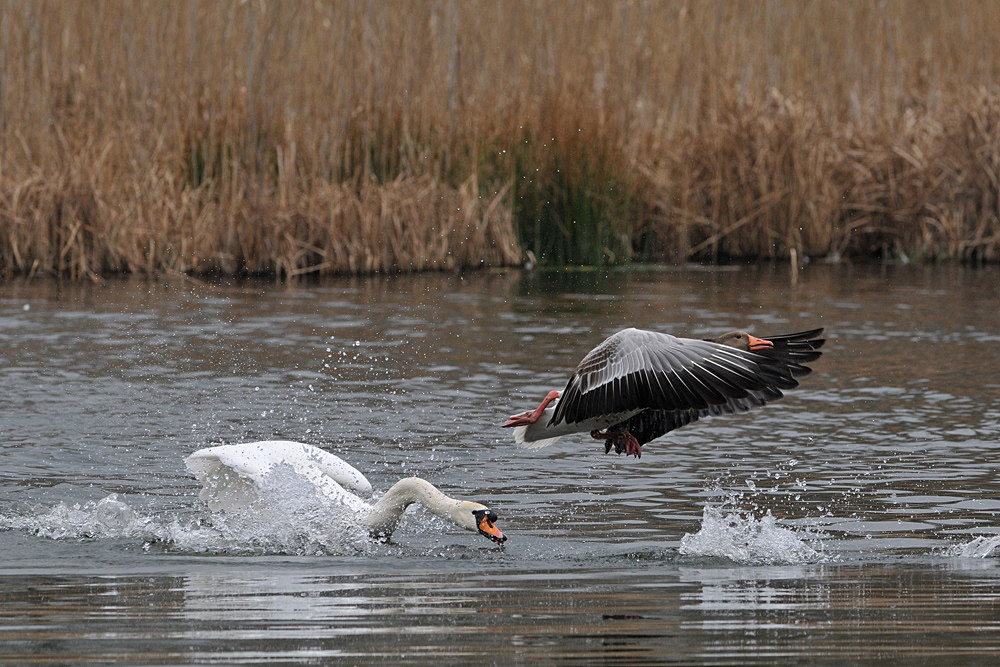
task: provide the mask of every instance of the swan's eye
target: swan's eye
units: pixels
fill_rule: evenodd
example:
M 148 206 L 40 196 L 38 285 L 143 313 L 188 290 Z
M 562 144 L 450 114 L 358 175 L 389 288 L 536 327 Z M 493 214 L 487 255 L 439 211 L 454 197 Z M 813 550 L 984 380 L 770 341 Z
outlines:
M 486 508 L 485 510 L 477 510 L 473 512 L 473 514 L 478 522 L 482 522 L 484 519 L 491 524 L 495 523 L 498 518 L 495 512 Z

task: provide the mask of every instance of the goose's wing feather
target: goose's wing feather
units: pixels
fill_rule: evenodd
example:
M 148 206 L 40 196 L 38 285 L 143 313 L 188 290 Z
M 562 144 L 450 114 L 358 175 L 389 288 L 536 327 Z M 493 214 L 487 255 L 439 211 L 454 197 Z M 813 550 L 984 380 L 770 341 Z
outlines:
M 792 376 L 799 377 L 809 374 L 812 370 L 802 364 L 817 360 L 821 355 L 820 349 L 827 340 L 817 337 L 823 333 L 823 327 L 806 331 L 776 336 L 765 336 L 764 338 L 773 343 L 773 347 L 755 352 L 759 355 L 785 365 Z
M 276 465 L 288 465 L 311 483 L 321 493 L 331 499 L 360 508 L 366 504 L 343 487 L 370 494 L 372 487 L 364 475 L 338 457 L 313 446 L 290 441 L 265 441 L 234 445 L 224 445 L 198 450 L 185 459 L 186 466 L 204 486 L 199 496 L 208 502 L 212 510 L 241 508 L 252 502 L 263 485 L 266 474 Z
M 781 390 L 798 386 L 795 376 L 809 371 L 798 361 L 807 361 L 814 350 L 805 348 L 799 339 L 785 341 L 779 351 L 770 355 L 741 350 L 709 341 L 681 338 L 661 333 L 636 329 L 626 329 L 611 336 L 584 357 L 562 393 L 550 424 L 582 422 L 609 414 L 651 410 L 670 412 L 694 411 L 686 424 L 717 405 L 735 412 L 744 404 L 736 402 L 749 397 L 755 391 L 771 400 L 781 396 Z
M 711 405 L 705 409 L 694 409 L 667 411 L 663 410 L 645 410 L 611 428 L 629 431 L 641 445 L 651 441 L 673 430 L 689 424 L 703 417 L 745 412 L 782 397 L 782 392 L 776 388 L 769 387 L 759 391 L 749 390 L 745 398 L 731 398 L 723 403 Z M 822 355 L 819 350 L 826 341 L 818 337 L 824 329 L 820 328 L 807 331 L 777 336 L 766 336 L 765 339 L 772 342 L 774 347 L 761 350 L 754 354 L 785 364 L 791 376 L 800 377 L 811 372 L 811 368 L 801 365 L 816 360 Z
M 616 425 L 612 426 L 611 430 L 627 430 L 642 445 L 678 428 L 685 426 L 703 417 L 744 412 L 763 405 L 782 396 L 781 392 L 749 391 L 747 397 L 730 399 L 723 403 L 700 410 L 694 409 L 669 411 L 661 410 L 645 410 Z

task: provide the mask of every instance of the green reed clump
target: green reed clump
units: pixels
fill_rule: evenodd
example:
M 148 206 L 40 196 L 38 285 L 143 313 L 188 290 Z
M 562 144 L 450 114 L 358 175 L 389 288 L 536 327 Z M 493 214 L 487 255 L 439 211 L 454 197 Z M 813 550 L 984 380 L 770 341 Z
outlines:
M 606 144 L 569 133 L 558 137 L 528 137 L 510 150 L 513 155 L 512 202 L 522 248 L 530 250 L 539 262 L 554 264 L 599 264 L 628 262 L 632 254 L 632 189 L 635 178 L 621 171 L 620 160 Z

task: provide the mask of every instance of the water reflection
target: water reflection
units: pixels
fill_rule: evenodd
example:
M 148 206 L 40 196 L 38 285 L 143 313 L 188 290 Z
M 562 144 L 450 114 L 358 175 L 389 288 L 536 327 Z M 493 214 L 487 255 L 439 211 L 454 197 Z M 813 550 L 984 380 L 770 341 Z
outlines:
M 994 472 L 1000 433 L 1000 384 L 989 371 L 1000 366 L 995 318 L 1000 295 L 996 269 L 812 267 L 792 286 L 784 268 L 732 267 L 717 271 L 508 272 L 356 278 L 283 286 L 250 283 L 110 282 L 106 286 L 11 282 L 0 287 L 1 394 L 0 573 L 0 661 L 82 662 L 121 659 L 136 663 L 255 662 L 381 664 L 467 663 L 634 664 L 802 661 L 854 662 L 891 657 L 984 659 L 996 650 L 998 489 Z M 603 455 L 599 442 L 569 438 L 541 452 L 517 450 L 499 423 L 561 384 L 585 352 L 614 330 L 631 325 L 691 336 L 710 336 L 742 324 L 762 335 L 825 325 L 831 342 L 802 388 L 764 410 L 700 423 L 647 445 L 641 461 Z M 381 492 L 402 476 L 418 473 L 451 495 L 481 499 L 499 512 L 510 539 L 503 550 L 484 547 L 419 511 L 407 515 L 391 543 L 348 552 L 309 550 L 300 531 L 274 531 L 275 537 L 228 532 L 197 499 L 198 483 L 183 470 L 182 457 L 207 444 L 285 437 L 320 444 L 361 469 Z
M 462 662 L 509 664 L 541 659 L 563 664 L 661 664 L 665 662 L 769 664 L 778 659 L 808 656 L 810 661 L 864 661 L 906 657 L 951 660 L 998 650 L 998 573 L 992 563 L 976 560 L 973 567 L 943 567 L 933 564 L 882 563 L 768 567 L 643 566 L 617 572 L 580 568 L 569 570 L 508 570 L 500 582 L 462 566 L 450 574 L 382 573 L 344 566 L 335 574 L 329 563 L 307 575 L 288 560 L 238 573 L 207 565 L 175 576 L 0 579 L 0 595 L 15 602 L 0 609 L 0 659 L 15 661 L 42 654 L 68 662 L 84 663 L 126 645 L 130 663 L 153 661 L 159 664 L 292 662 L 297 664 L 340 659 L 355 664 Z M 51 627 L 66 628 L 67 638 L 52 640 Z

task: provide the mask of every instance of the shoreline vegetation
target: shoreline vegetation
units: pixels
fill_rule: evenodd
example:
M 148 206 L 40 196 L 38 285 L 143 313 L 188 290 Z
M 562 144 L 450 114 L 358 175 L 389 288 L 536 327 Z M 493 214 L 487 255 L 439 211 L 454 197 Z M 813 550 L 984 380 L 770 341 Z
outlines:
M 296 276 L 484 267 L 523 264 L 612 264 L 632 262 L 800 261 L 804 258 L 1000 262 L 1000 5 L 992 2 L 774 0 L 767 2 L 497 2 L 481 0 L 367 3 L 179 0 L 175 2 L 0 0 L 0 274 L 87 279 L 117 272 Z

